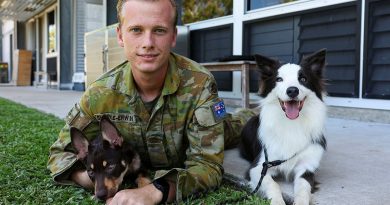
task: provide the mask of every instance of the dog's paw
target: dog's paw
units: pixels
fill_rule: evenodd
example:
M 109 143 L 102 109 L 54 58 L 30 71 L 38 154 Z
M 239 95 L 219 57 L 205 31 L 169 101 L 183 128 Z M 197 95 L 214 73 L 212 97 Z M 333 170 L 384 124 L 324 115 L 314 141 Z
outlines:
M 139 176 L 136 180 L 137 186 L 140 187 L 138 188 L 143 187 L 151 183 L 152 182 L 149 178 L 141 176 Z
M 271 199 L 271 203 L 269 204 L 274 205 L 286 205 L 286 204 L 282 198 L 273 198 L 275 199 Z
M 306 197 L 299 197 L 295 198 L 295 199 L 293 204 L 296 205 L 310 205 L 310 199 L 304 198 Z

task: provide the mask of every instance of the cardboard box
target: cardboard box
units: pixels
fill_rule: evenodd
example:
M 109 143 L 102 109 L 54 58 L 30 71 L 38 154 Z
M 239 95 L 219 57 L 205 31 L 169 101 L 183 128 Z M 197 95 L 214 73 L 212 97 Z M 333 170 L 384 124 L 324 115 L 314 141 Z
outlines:
M 30 86 L 31 84 L 32 61 L 32 52 L 27 50 L 15 50 L 14 53 L 14 64 L 13 75 L 13 80 L 17 86 Z

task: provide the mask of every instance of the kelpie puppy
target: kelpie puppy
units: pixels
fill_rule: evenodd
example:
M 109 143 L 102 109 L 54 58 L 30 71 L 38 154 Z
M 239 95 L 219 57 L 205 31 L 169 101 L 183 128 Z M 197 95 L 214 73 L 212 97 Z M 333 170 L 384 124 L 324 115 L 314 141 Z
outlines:
M 77 128 L 71 127 L 70 132 L 71 138 L 71 142 L 77 153 L 77 157 L 85 166 L 88 174 L 94 185 L 95 197 L 101 200 L 106 200 L 106 199 L 114 196 L 123 180 L 126 175 L 131 175 L 137 177 L 136 182 L 139 188 L 152 182 L 147 178 L 145 177 L 147 174 L 141 163 L 140 157 L 136 151 L 123 139 L 117 129 L 107 116 L 103 115 L 100 121 L 100 129 L 101 133 L 90 142 L 87 139 L 83 133 L 79 130 Z

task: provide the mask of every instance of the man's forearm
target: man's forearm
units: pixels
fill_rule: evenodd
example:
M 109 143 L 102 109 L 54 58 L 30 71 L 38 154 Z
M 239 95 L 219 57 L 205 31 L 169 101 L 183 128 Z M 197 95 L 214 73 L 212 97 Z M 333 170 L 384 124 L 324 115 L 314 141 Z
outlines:
M 87 171 L 85 170 L 76 170 L 78 171 L 74 171 L 71 175 L 71 180 L 83 187 L 89 189 L 93 189 L 94 187 L 94 185 L 92 181 L 88 175 Z
M 169 187 L 169 192 L 168 196 L 167 201 L 168 202 L 170 203 L 175 201 L 176 197 L 176 184 L 173 182 L 168 181 Z

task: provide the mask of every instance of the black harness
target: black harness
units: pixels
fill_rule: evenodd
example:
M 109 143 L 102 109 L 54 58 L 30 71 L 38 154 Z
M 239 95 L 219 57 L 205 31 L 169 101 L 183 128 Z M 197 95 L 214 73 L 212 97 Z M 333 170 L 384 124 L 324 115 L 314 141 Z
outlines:
M 258 191 L 267 172 L 269 168 L 273 167 L 278 166 L 287 161 L 290 160 L 306 149 L 310 144 L 306 146 L 301 150 L 293 155 L 289 158 L 284 160 L 279 160 L 269 161 L 268 158 L 267 148 L 263 147 L 264 152 L 265 160 L 262 165 L 262 167 L 261 176 L 257 185 L 255 189 L 251 192 L 250 191 L 250 195 L 255 195 Z M 220 205 L 230 203 L 232 203 L 242 201 L 248 198 L 250 196 L 248 195 L 233 200 L 231 199 L 225 200 L 216 204 Z M 259 156 L 261 153 L 260 151 Z
M 291 159 L 297 155 L 299 153 L 294 154 L 293 156 L 288 159 L 282 160 L 276 160 L 269 162 L 268 160 L 268 156 L 267 151 L 265 147 L 263 147 L 265 159 L 265 163 L 264 161 L 262 165 L 263 167 L 261 173 L 261 177 L 256 187 L 251 193 L 252 194 L 258 193 L 257 192 L 260 187 L 264 177 L 266 174 L 269 168 L 280 165 L 281 164 Z

